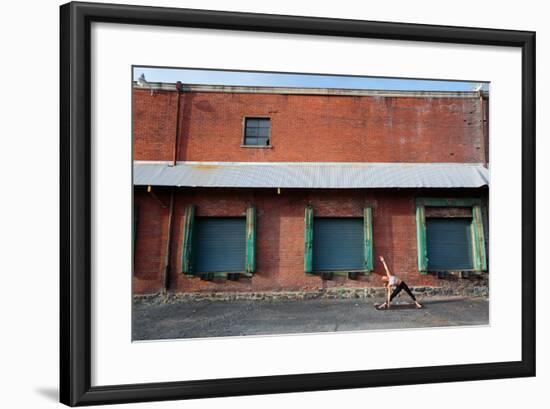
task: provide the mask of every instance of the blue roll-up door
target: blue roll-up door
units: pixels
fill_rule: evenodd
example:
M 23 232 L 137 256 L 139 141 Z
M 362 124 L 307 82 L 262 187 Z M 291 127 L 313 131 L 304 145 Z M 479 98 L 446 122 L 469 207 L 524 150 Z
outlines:
M 471 232 L 470 228 L 471 224 L 471 218 L 427 218 L 426 223 L 428 266 L 428 270 L 434 271 L 441 270 L 466 270 L 473 269 L 473 260 L 472 253 Z
M 343 271 L 364 270 L 364 252 L 363 243 L 364 237 L 363 218 L 314 218 L 313 227 L 313 271 Z
M 245 218 L 196 218 L 195 224 L 194 243 L 195 250 L 194 255 L 195 273 L 220 272 L 242 272 L 245 270 L 246 234 L 246 223 Z

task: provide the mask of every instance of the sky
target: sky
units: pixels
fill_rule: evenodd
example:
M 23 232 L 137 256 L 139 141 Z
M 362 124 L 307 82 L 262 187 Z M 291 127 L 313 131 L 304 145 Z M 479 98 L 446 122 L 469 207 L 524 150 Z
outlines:
M 485 82 L 411 79 L 391 78 L 360 76 L 319 75 L 311 74 L 295 74 L 215 70 L 139 67 L 134 67 L 134 81 L 143 73 L 148 82 L 164 82 L 173 83 L 180 81 L 185 84 L 264 86 L 336 88 L 385 90 L 443 91 L 471 91 L 481 84 L 483 90 L 488 90 L 489 83 Z

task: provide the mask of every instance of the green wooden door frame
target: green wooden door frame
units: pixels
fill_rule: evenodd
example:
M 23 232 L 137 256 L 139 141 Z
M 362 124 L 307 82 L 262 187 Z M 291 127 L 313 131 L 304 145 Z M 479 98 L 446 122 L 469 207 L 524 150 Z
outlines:
M 183 233 L 181 263 L 181 272 L 190 277 L 194 276 L 193 269 L 193 230 L 196 205 L 187 205 L 184 211 Z M 245 213 L 246 215 L 246 243 L 245 268 L 244 275 L 251 277 L 255 271 L 256 263 L 256 207 L 251 204 L 247 206 Z M 226 278 L 227 273 L 219 273 L 214 276 L 219 277 Z
M 313 208 L 311 205 L 307 205 L 305 209 L 304 226 L 304 269 L 305 273 L 312 274 L 313 244 Z
M 307 205 L 305 209 L 304 224 L 304 271 L 309 274 L 313 274 L 313 223 L 314 225 L 313 208 L 311 205 Z M 363 213 L 364 223 L 363 221 L 364 237 L 363 241 L 364 257 L 364 273 L 367 274 L 373 270 L 374 261 L 373 256 L 373 238 L 372 215 L 372 207 L 365 207 Z
M 187 205 L 184 211 L 183 236 L 182 245 L 181 268 L 181 272 L 189 276 L 193 276 L 192 265 L 192 259 L 193 237 L 193 228 L 195 213 L 195 205 Z
M 245 271 L 245 275 L 252 276 L 255 271 L 256 259 L 256 210 L 254 205 L 250 204 L 246 210 L 246 252 Z
M 364 267 L 365 273 L 370 273 L 373 269 L 373 237 L 372 214 L 372 207 L 365 207 L 364 210 L 364 249 L 365 265 Z
M 473 241 L 474 269 L 477 271 L 487 271 L 484 231 L 482 219 L 481 205 L 474 205 L 472 208 L 472 221 L 471 228 Z
M 416 198 L 416 205 L 417 248 L 418 260 L 418 269 L 421 274 L 427 274 L 428 270 L 428 262 L 426 232 L 426 226 L 425 207 L 470 207 L 472 210 L 472 221 L 470 229 L 472 240 L 472 251 L 474 262 L 474 270 L 479 271 L 486 271 L 487 269 L 485 246 L 484 233 L 481 208 L 483 204 L 482 199 L 476 198 L 444 199 L 446 198 Z
M 427 269 L 428 262 L 427 253 L 426 230 L 425 210 L 425 206 L 417 204 L 416 207 L 416 216 L 417 238 L 418 269 L 421 274 L 427 274 L 428 267 Z

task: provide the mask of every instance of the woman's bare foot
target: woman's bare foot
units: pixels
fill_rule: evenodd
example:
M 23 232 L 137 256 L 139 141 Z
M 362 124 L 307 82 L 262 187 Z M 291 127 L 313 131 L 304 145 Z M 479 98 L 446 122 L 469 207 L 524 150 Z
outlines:
M 421 304 L 417 301 L 415 301 L 416 307 L 416 308 L 420 309 L 423 308 L 423 305 Z

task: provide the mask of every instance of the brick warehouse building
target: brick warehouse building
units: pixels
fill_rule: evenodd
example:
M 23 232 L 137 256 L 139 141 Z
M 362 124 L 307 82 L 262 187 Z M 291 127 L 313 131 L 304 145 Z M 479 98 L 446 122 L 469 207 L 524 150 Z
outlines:
M 391 270 L 411 285 L 426 288 L 453 288 L 454 292 L 488 283 L 488 94 L 484 92 L 435 92 L 188 85 L 160 83 L 133 84 L 134 189 L 134 262 L 133 291 L 138 295 L 164 292 L 193 294 L 294 292 L 301 294 L 332 289 L 356 293 L 381 286 L 383 270 L 377 256 L 384 255 Z

